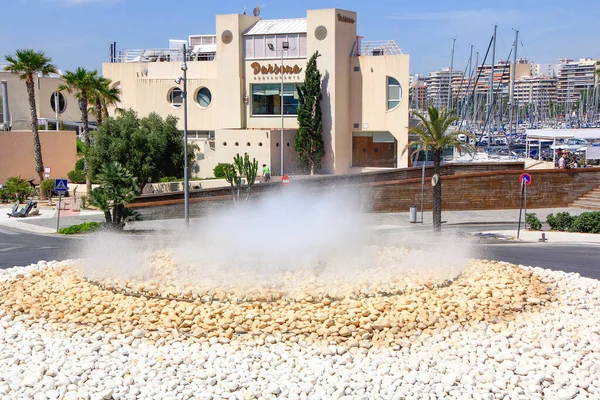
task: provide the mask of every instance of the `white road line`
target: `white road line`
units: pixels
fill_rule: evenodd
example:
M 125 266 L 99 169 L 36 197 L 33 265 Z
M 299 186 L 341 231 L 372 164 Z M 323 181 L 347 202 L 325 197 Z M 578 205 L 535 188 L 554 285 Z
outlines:
M 0 233 L 8 235 L 20 235 L 20 233 L 16 232 L 10 231 L 0 228 Z

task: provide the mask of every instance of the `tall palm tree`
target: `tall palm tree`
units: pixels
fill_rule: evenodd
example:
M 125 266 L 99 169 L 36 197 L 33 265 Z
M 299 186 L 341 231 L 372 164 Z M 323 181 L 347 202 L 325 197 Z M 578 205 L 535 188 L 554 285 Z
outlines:
M 44 52 L 38 51 L 31 49 L 21 49 L 16 51 L 15 56 L 5 56 L 5 60 L 9 63 L 5 70 L 19 75 L 21 80 L 25 81 L 30 109 L 31 117 L 31 127 L 33 135 L 34 147 L 34 155 L 36 166 L 36 170 L 40 183 L 44 178 L 44 165 L 42 155 L 41 145 L 39 137 L 37 111 L 35 101 L 35 92 L 34 75 L 40 75 L 44 76 L 57 72 L 56 67 L 51 62 L 51 58 L 45 56 Z M 40 191 L 40 197 L 45 198 L 44 191 Z
M 120 102 L 120 89 L 111 86 L 113 82 L 109 79 L 98 75 L 95 82 L 95 88 L 90 96 L 90 100 L 94 105 L 92 113 L 95 115 L 98 127 L 102 124 L 103 120 L 108 117 L 108 106 L 114 106 Z
M 91 71 L 81 67 L 73 71 L 68 71 L 63 75 L 64 84 L 57 89 L 60 91 L 66 91 L 74 95 L 78 99 L 82 116 L 82 135 L 86 153 L 90 146 L 90 139 L 88 123 L 88 106 L 89 102 L 92 97 L 97 86 L 98 74 L 97 70 Z M 86 177 L 86 182 L 87 194 L 91 193 L 91 180 L 90 169 L 86 158 L 84 166 Z
M 420 120 L 418 126 L 409 128 L 409 134 L 415 135 L 417 138 L 409 141 L 403 150 L 402 154 L 412 150 L 416 145 L 417 148 L 413 153 L 421 151 L 430 151 L 433 153 L 434 173 L 434 179 L 437 179 L 437 183 L 433 186 L 432 197 L 433 227 L 436 232 L 441 230 L 442 193 L 441 178 L 441 163 L 444 149 L 449 147 L 454 148 L 460 152 L 466 151 L 468 152 L 472 151 L 472 145 L 470 145 L 468 139 L 464 142 L 459 139 L 459 135 L 464 134 L 469 138 L 473 136 L 470 133 L 458 130 L 449 130 L 450 126 L 459 119 L 455 114 L 454 110 L 447 111 L 445 107 L 440 111 L 435 107 L 429 105 L 427 117 L 415 111 L 413 115 Z

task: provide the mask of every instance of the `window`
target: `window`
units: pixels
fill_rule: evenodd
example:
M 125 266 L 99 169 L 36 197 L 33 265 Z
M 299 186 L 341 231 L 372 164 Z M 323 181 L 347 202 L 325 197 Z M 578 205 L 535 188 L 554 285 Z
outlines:
M 387 110 L 391 110 L 398 106 L 402 98 L 402 89 L 398 80 L 392 77 L 387 77 Z
M 56 112 L 56 101 L 58 100 L 58 113 L 61 114 L 65 111 L 66 107 L 66 102 L 65 98 L 63 94 L 59 92 L 54 92 L 50 97 L 50 101 L 51 107 L 54 112 Z M 58 94 L 58 98 L 57 97 Z
M 307 40 L 306 33 L 289 33 L 291 34 L 269 35 L 258 35 L 246 36 L 244 39 L 244 55 L 246 59 L 280 59 L 282 54 L 282 42 L 289 42 L 289 49 L 283 51 L 284 58 L 307 58 Z M 268 44 L 274 45 L 274 50 L 269 50 Z
M 197 91 L 196 96 L 196 100 L 199 105 L 204 108 L 208 107 L 211 103 L 212 97 L 212 95 L 209 89 L 205 87 L 202 87 Z
M 179 88 L 174 88 L 169 92 L 168 99 L 169 103 L 173 106 L 177 108 L 181 107 L 183 103 L 183 93 L 181 89 Z
M 281 115 L 281 84 L 252 84 L 252 115 Z M 295 84 L 290 83 L 284 84 L 283 97 L 283 113 L 286 115 L 296 115 L 299 102 L 298 92 Z

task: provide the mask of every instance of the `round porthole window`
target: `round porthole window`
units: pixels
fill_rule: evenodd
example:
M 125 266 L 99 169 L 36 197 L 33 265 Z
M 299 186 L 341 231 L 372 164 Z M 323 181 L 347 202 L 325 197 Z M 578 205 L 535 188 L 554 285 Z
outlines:
M 61 114 L 66 110 L 66 100 L 63 94 L 59 92 L 54 92 L 50 97 L 50 101 L 51 107 L 54 112 L 57 112 L 56 107 L 57 103 L 58 105 L 58 113 Z
M 235 146 L 239 146 L 239 142 L 235 142 Z
M 233 35 L 231 31 L 229 30 L 224 30 L 221 37 L 223 43 L 225 44 L 229 44 L 231 43 L 233 39 Z
M 249 142 L 246 143 L 247 146 L 251 146 L 251 143 Z
M 172 107 L 178 108 L 182 106 L 183 102 L 183 91 L 179 88 L 176 87 L 171 89 L 168 94 L 168 100 Z
M 316 39 L 320 41 L 324 40 L 327 36 L 327 29 L 325 26 L 321 25 L 315 29 L 315 35 Z
M 200 107 L 204 108 L 208 107 L 211 103 L 212 99 L 212 95 L 210 90 L 205 87 L 201 87 L 196 93 L 196 100 Z
M 223 142 L 223 146 L 227 146 L 227 142 Z

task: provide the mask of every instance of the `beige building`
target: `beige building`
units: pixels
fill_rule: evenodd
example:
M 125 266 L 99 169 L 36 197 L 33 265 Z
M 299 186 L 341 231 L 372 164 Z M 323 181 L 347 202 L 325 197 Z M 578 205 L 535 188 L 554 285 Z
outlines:
M 79 131 L 81 124 L 81 113 L 78 100 L 71 94 L 64 92 L 56 92 L 56 90 L 63 82 L 60 74 L 53 74 L 49 76 L 34 76 L 36 106 L 38 117 L 38 123 L 48 129 L 55 130 L 57 118 L 63 125 L 64 129 Z M 31 130 L 31 116 L 28 97 L 25 82 L 20 80 L 19 76 L 3 70 L 0 65 L 0 81 L 5 81 L 8 95 L 6 100 L 0 98 L 0 104 L 7 103 L 8 117 L 4 122 L 3 112 L 0 112 L 0 127 L 6 122 L 10 130 Z M 95 128 L 95 118 L 90 114 L 90 127 Z M 0 91 L 0 97 L 2 97 L 2 91 Z
M 171 40 L 169 49 L 120 51 L 113 63 L 103 64 L 103 75 L 112 80 L 122 91 L 120 108 L 133 108 L 142 116 L 154 112 L 164 117 L 170 114 L 177 116 L 182 130 L 184 113 L 182 87 L 175 80 L 182 75 L 182 43 L 187 44 L 190 51 L 187 57 L 188 111 L 188 129 L 191 137 L 201 148 L 194 172 L 196 176 L 212 176 L 212 168 L 219 162 L 230 162 L 236 153 L 247 153 L 261 164 L 269 164 L 275 176 L 281 172 L 281 155 L 283 146 L 283 173 L 296 173 L 294 136 L 298 127 L 297 119 L 298 95 L 296 86 L 303 83 L 307 60 L 318 50 L 318 67 L 322 75 L 322 89 L 323 135 L 326 153 L 323 159 L 323 170 L 327 173 L 344 173 L 355 167 L 404 167 L 408 165 L 408 155 L 400 155 L 407 142 L 409 69 L 409 56 L 403 54 L 393 41 L 367 42 L 357 35 L 357 16 L 355 12 L 336 9 L 308 10 L 305 18 L 269 20 L 254 15 L 216 15 L 216 35 L 194 35 L 183 41 Z

